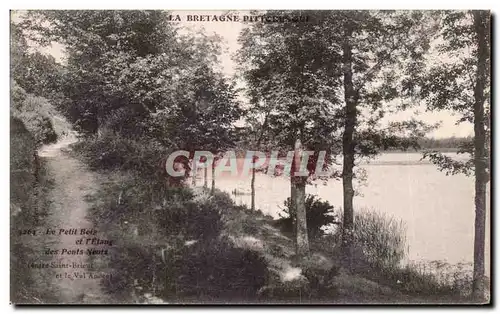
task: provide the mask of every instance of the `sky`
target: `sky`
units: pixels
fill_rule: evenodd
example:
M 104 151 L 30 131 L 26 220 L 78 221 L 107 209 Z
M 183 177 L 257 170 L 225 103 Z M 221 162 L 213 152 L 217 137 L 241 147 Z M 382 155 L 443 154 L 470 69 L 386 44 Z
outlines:
M 241 20 L 243 15 L 248 15 L 249 11 L 171 11 L 172 16 L 179 15 L 181 22 L 178 22 L 182 32 L 194 32 L 202 30 L 208 35 L 217 34 L 223 39 L 223 49 L 220 59 L 223 72 L 228 76 L 235 74 L 236 65 L 233 59 L 234 54 L 237 52 L 240 46 L 237 41 L 239 34 L 244 27 L 242 22 L 187 21 L 189 16 L 212 15 L 220 16 L 225 14 L 234 15 L 239 15 Z M 409 111 L 401 112 L 396 115 L 386 117 L 387 120 L 405 120 L 414 117 L 430 124 L 440 123 L 442 125 L 437 129 L 428 135 L 437 138 L 450 137 L 454 136 L 461 137 L 473 135 L 473 125 L 468 123 L 455 124 L 459 117 L 448 111 L 426 111 L 424 106 Z M 64 59 L 64 50 L 62 46 L 54 42 L 51 47 L 41 48 L 43 52 L 53 55 L 58 60 Z

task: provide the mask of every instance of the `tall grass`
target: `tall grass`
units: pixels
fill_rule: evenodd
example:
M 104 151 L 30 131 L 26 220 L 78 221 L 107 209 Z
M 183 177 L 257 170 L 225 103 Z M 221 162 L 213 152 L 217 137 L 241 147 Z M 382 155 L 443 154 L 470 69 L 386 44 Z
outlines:
M 410 291 L 415 290 L 425 290 L 425 292 L 433 294 L 441 294 L 456 295 L 464 297 L 468 297 L 472 291 L 472 272 L 473 264 L 464 262 L 453 264 L 442 261 L 410 261 L 403 269 L 400 284 L 403 288 Z
M 421 297 L 442 299 L 447 298 L 457 301 L 465 301 L 471 290 L 472 275 L 471 271 L 472 265 L 467 263 L 450 264 L 443 261 L 419 262 L 407 261 L 408 246 L 406 240 L 406 226 L 404 222 L 384 213 L 364 208 L 355 212 L 354 223 L 354 252 L 352 269 L 355 273 L 406 294 Z M 314 243 L 313 247 L 339 259 L 342 253 L 341 246 L 342 224 L 332 232 Z
M 395 268 L 401 265 L 403 258 L 407 255 L 408 249 L 406 242 L 406 226 L 404 222 L 384 213 L 365 209 L 356 212 L 354 216 L 354 226 L 355 232 L 354 237 L 356 253 L 361 254 L 360 258 L 369 263 L 372 267 L 383 268 Z

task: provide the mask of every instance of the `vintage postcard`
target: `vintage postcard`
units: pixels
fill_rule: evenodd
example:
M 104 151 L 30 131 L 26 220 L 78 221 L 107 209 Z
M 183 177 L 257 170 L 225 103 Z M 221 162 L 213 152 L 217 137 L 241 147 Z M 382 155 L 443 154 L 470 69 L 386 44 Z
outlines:
M 10 12 L 10 283 L 12 304 L 490 304 L 490 205 L 491 15 L 489 11 L 259 10 L 254 11 L 96 10 L 35 10 Z

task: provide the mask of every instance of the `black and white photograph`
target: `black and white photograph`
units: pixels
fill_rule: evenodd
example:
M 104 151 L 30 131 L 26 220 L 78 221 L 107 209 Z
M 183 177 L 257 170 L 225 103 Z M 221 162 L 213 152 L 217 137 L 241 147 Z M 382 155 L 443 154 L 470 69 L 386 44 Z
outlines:
M 492 13 L 488 10 L 10 10 L 10 302 L 15 305 L 118 305 L 232 304 L 415 305 L 487 305 L 491 303 L 491 137 Z

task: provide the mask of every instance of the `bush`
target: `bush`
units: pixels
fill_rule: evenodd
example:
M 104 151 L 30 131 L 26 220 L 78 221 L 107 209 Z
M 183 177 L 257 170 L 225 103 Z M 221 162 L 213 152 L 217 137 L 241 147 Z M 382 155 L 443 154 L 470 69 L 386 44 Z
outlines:
M 127 245 L 115 246 L 113 252 L 110 256 L 110 263 L 114 269 L 119 270 L 119 276 L 113 276 L 108 280 L 103 282 L 105 288 L 107 292 L 119 295 L 121 294 L 125 297 L 135 288 L 143 289 L 146 287 L 151 287 L 154 289 L 155 280 L 161 273 L 162 265 L 161 260 L 155 253 L 154 248 L 138 243 L 127 243 Z
M 221 210 L 221 212 L 225 212 L 230 209 L 233 210 L 240 210 L 243 208 L 240 206 L 236 206 L 228 193 L 216 190 L 214 194 L 213 194 L 209 197 L 208 202 L 211 206 L 215 206 Z
M 201 241 L 191 246 L 183 247 L 178 254 L 168 261 L 165 269 L 168 273 L 166 277 L 167 286 L 163 296 L 167 299 L 174 297 L 189 297 L 196 296 L 198 300 L 238 301 L 251 300 L 257 297 L 257 291 L 265 285 L 268 274 L 267 265 L 264 259 L 256 252 L 247 249 L 237 248 L 232 245 L 231 241 L 226 238 L 205 241 Z
M 81 153 L 85 159 L 87 164 L 93 169 L 102 170 L 112 170 L 135 171 L 145 176 L 150 176 L 156 173 L 160 168 L 159 162 L 165 150 L 159 144 L 152 140 L 145 138 L 139 141 L 132 138 L 126 138 L 104 129 L 100 137 L 88 138 L 86 141 L 76 145 L 75 149 Z
M 110 180 L 102 183 L 102 188 L 94 197 L 97 201 L 93 208 L 92 217 L 96 223 L 106 225 L 118 224 L 139 225 L 138 227 L 149 232 L 153 232 L 151 224 L 163 235 L 179 235 L 196 239 L 203 236 L 211 237 L 216 236 L 222 227 L 222 212 L 235 206 L 226 194 L 217 192 L 205 200 L 195 200 L 193 191 L 187 187 L 169 186 L 155 178 L 140 176 L 134 170 L 126 173 L 122 172 L 109 173 Z M 142 228 L 141 225 L 148 225 Z
M 18 116 L 26 123 L 26 126 L 29 130 L 34 136 L 38 145 L 52 143 L 56 142 L 58 137 L 56 133 L 53 128 L 51 120 L 48 117 L 40 116 L 36 113 L 23 113 Z
M 12 115 L 16 118 L 22 121 L 26 128 L 32 135 L 37 145 L 47 144 L 55 142 L 57 139 L 57 135 L 52 124 L 49 112 L 53 107 L 43 98 L 28 94 L 18 85 L 14 82 L 12 87 L 11 96 L 11 101 Z
M 219 235 L 223 227 L 220 210 L 212 203 L 208 203 L 200 204 L 196 202 L 188 202 L 176 204 L 168 205 L 160 209 L 155 211 L 155 217 L 159 227 L 159 231 L 166 235 L 175 235 L 189 240 L 212 239 Z
M 322 201 L 314 195 L 307 195 L 305 202 L 307 221 L 308 235 L 310 239 L 315 239 L 319 238 L 325 234 L 323 227 L 332 225 L 336 220 L 336 216 L 334 213 L 334 207 L 327 201 Z M 284 203 L 285 207 L 283 211 L 285 215 L 281 216 L 277 223 L 279 225 L 283 233 L 295 233 L 295 210 L 291 205 L 291 199 L 287 198 Z

